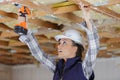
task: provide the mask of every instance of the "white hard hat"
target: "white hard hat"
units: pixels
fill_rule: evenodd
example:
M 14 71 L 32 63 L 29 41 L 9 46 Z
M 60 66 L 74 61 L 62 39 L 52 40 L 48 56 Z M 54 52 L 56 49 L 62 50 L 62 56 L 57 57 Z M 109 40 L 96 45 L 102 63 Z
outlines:
M 59 35 L 55 36 L 55 38 L 57 41 L 62 38 L 67 38 L 72 40 L 79 44 L 82 44 L 83 46 L 82 37 L 79 31 L 72 29 L 69 30 L 66 30 L 65 33 L 64 31 L 62 35 Z

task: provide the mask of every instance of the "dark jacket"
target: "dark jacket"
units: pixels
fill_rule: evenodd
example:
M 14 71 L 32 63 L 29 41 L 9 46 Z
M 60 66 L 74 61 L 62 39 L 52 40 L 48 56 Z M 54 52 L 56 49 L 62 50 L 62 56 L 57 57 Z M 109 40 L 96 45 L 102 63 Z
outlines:
M 85 76 L 84 75 L 82 67 L 82 63 L 80 62 L 82 62 L 80 58 L 81 57 L 74 57 L 76 58 L 71 58 L 67 60 L 65 64 L 64 65 L 64 60 L 63 59 L 59 60 L 59 61 L 56 66 L 56 70 L 55 71 L 53 80 L 87 80 Z

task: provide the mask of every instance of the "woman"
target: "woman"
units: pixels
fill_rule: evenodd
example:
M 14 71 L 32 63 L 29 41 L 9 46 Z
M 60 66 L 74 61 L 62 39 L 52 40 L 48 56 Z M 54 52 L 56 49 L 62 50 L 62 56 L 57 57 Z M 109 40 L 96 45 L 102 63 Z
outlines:
M 34 36 L 31 32 L 28 32 L 27 35 L 21 35 L 19 39 L 23 42 L 27 44 L 29 48 L 32 53 L 33 56 L 42 63 L 44 64 L 55 73 L 54 74 L 53 80 L 92 80 L 94 79 L 94 75 L 93 68 L 95 64 L 96 56 L 98 52 L 99 45 L 99 41 L 97 33 L 95 26 L 91 24 L 89 14 L 89 10 L 85 8 L 81 1 L 77 2 L 77 3 L 81 8 L 84 15 L 83 14 L 85 22 L 81 24 L 78 24 L 78 27 L 82 28 L 86 31 L 88 39 L 88 47 L 84 60 L 80 59 L 82 58 L 82 53 L 84 50 L 84 46 L 81 35 L 80 34 L 77 30 L 67 30 L 61 35 L 59 35 L 55 36 L 55 38 L 59 43 L 57 48 L 58 50 L 58 58 L 59 58 L 58 62 L 57 62 L 50 57 L 45 54 L 39 46 Z

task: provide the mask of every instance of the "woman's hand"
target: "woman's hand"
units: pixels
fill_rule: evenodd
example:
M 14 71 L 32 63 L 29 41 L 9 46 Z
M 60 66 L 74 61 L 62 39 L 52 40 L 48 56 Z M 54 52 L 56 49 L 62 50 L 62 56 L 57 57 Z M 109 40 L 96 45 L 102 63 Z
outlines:
M 92 25 L 90 21 L 90 6 L 83 5 L 85 4 L 80 0 L 72 0 L 76 3 L 74 4 L 77 4 L 82 11 L 83 15 L 83 18 L 86 22 L 88 29 L 92 31 Z

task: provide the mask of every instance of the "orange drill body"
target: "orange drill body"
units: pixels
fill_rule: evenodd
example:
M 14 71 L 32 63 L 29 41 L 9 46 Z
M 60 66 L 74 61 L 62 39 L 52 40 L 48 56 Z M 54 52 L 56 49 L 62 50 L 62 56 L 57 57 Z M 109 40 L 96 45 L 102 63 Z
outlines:
M 19 22 L 19 24 L 16 24 L 14 31 L 19 34 L 21 35 L 22 34 L 27 34 L 27 29 L 28 31 L 27 25 L 27 21 L 26 23 L 27 19 L 26 21 L 28 15 L 29 17 L 31 13 L 28 7 L 24 6 L 21 6 L 18 11 L 19 13 L 18 17 L 23 17 L 24 20 Z

